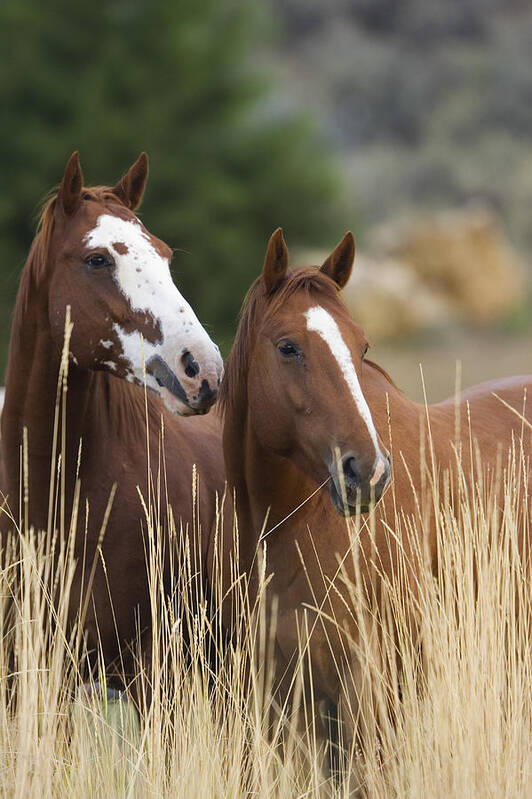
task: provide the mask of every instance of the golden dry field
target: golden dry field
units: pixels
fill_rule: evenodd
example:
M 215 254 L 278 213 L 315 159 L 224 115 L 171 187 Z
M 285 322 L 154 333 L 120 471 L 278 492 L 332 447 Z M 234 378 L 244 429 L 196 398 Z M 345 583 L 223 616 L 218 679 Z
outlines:
M 154 619 L 151 663 L 139 654 L 140 712 L 125 695 L 101 698 L 105 675 L 86 675 L 82 635 L 66 626 L 70 583 L 74 567 L 70 546 L 54 535 L 19 528 L 14 536 L 2 542 L 0 609 L 0 795 L 7 797 L 248 797 L 443 797 L 529 797 L 532 793 L 532 596 L 529 573 L 519 553 L 519 541 L 530 537 L 526 511 L 531 432 L 523 421 L 523 434 L 511 453 L 502 456 L 499 475 L 487 481 L 473 451 L 457 456 L 456 471 L 477 470 L 476 491 L 460 490 L 453 500 L 432 481 L 429 467 L 417 518 L 403 518 L 399 508 L 389 536 L 408 542 L 423 561 L 426 509 L 436 508 L 439 555 L 436 572 L 425 565 L 414 584 L 406 580 L 410 565 L 402 558 L 393 581 L 386 581 L 379 608 L 371 607 L 357 585 L 350 584 L 339 564 L 337 587 L 348 601 L 358 633 L 356 642 L 345 630 L 345 646 L 351 663 L 359 663 L 361 678 L 351 685 L 351 668 L 341 673 L 346 695 L 340 710 L 345 723 L 355 723 L 360 734 L 342 750 L 343 775 L 331 774 L 315 720 L 319 715 L 306 679 L 313 668 L 308 655 L 308 637 L 321 622 L 322 608 L 302 607 L 300 656 L 293 678 L 292 701 L 280 707 L 273 691 L 272 645 L 275 621 L 267 622 L 268 574 L 267 546 L 262 552 L 263 576 L 257 601 L 249 602 L 245 576 L 233 571 L 234 629 L 230 640 L 224 639 L 219 611 L 209 614 L 205 595 L 191 597 L 190 550 L 197 531 L 170 530 L 175 588 L 171 597 L 164 595 L 157 520 L 165 513 L 164 487 L 145 500 L 146 560 Z M 351 546 L 341 557 L 357 559 L 357 537 L 372 532 L 372 516 L 348 520 Z M 216 576 L 212 590 L 215 608 L 221 605 Z M 196 491 L 199 477 L 191 474 L 191 491 Z M 235 548 L 244 532 L 235 528 Z M 494 501 L 502 485 L 503 502 Z

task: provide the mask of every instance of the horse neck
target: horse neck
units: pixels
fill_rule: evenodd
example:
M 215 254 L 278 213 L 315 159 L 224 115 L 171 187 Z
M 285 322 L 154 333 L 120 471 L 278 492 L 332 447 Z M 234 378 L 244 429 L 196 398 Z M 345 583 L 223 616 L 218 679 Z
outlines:
M 442 411 L 441 405 L 427 405 L 414 402 L 403 394 L 378 367 L 363 362 L 362 377 L 362 386 L 365 397 L 372 414 L 373 420 L 380 437 L 386 447 L 392 450 L 396 476 L 407 467 L 417 474 L 422 451 L 429 464 L 433 455 L 436 462 L 449 457 L 449 440 L 454 436 L 454 406 L 450 405 Z
M 363 361 L 361 385 L 363 392 L 379 434 L 383 437 L 387 427 L 389 417 L 392 424 L 404 421 L 405 428 L 413 423 L 418 424 L 420 416 L 425 408 L 410 400 L 400 391 L 380 368 L 374 364 Z M 388 431 L 384 438 L 388 439 Z
M 253 430 L 244 408 L 227 411 L 224 424 L 224 455 L 229 485 L 235 490 L 236 500 L 236 511 L 239 523 L 241 556 L 246 559 L 246 547 L 253 558 L 260 533 L 266 532 L 291 513 L 297 505 L 309 496 L 315 487 L 312 480 L 307 477 L 288 459 L 267 451 L 262 447 Z
M 47 518 L 53 436 L 58 379 L 61 360 L 61 352 L 51 335 L 48 318 L 47 293 L 33 284 L 30 274 L 24 273 L 14 315 L 6 379 L 6 393 L 1 422 L 2 432 L 2 447 L 10 506 L 17 519 L 20 493 L 20 465 L 23 430 L 27 429 L 29 464 L 29 483 L 30 523 L 41 528 L 46 526 Z M 67 500 L 72 494 L 77 451 L 92 375 L 71 366 L 69 371 L 66 418 L 62 421 L 66 431 L 65 472 Z

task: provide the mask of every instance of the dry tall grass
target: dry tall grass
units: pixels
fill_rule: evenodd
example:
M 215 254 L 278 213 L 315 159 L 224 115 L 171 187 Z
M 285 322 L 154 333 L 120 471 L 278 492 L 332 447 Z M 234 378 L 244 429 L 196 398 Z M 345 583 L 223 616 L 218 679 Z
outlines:
M 294 701 L 281 709 L 272 693 L 274 629 L 267 629 L 265 606 L 268 590 L 267 549 L 259 598 L 251 606 L 244 575 L 234 574 L 235 623 L 231 642 L 223 646 L 220 613 L 211 614 L 200 582 L 191 573 L 191 552 L 201 519 L 185 532 L 176 528 L 166 507 L 164 486 L 156 482 L 150 497 L 145 497 L 146 563 L 154 618 L 151 665 L 139 657 L 139 678 L 145 699 L 139 714 L 125 695 L 109 700 L 101 689 L 106 675 L 86 675 L 82 634 L 65 623 L 74 564 L 70 537 L 26 529 L 23 512 L 15 533 L 2 543 L 0 579 L 0 794 L 7 797 L 269 797 L 348 797 L 358 787 L 361 795 L 373 797 L 529 797 L 532 793 L 532 590 L 517 544 L 529 535 L 526 510 L 529 449 L 517 442 L 512 454 L 502 459 L 499 474 L 486 480 L 480 464 L 467 463 L 478 471 L 476 490 L 469 492 L 463 479 L 451 504 L 449 493 L 427 483 L 417 519 L 403 519 L 399 510 L 389 536 L 412 536 L 423 560 L 425 507 L 436 507 L 439 555 L 437 574 L 426 565 L 413 588 L 407 586 L 408 563 L 401 561 L 395 580 L 386 582 L 379 613 L 367 606 L 367 600 L 340 570 L 338 579 L 360 632 L 356 643 L 346 636 L 346 647 L 361 668 L 354 702 L 349 669 L 342 674 L 347 692 L 340 711 L 346 725 L 354 717 L 363 735 L 352 741 L 345 735 L 343 761 L 352 778 L 331 778 L 323 768 L 324 745 L 316 728 L 312 694 L 302 688 L 311 665 L 306 656 L 305 630 L 310 630 L 320 611 L 308 609 L 302 623 L 300 665 L 294 677 Z M 172 525 L 166 545 L 173 552 L 174 576 L 172 596 L 165 595 L 157 527 L 166 516 Z M 350 522 L 353 546 L 349 556 L 356 558 L 360 519 Z M 214 605 L 219 604 L 221 587 L 214 581 Z M 503 505 L 494 496 L 503 485 Z M 191 490 L 197 491 L 197 478 L 193 474 Z

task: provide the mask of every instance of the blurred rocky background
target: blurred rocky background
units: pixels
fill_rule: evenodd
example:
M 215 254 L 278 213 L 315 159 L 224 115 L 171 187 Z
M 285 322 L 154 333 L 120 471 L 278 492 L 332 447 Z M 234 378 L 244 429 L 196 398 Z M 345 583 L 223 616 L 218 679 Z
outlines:
M 457 359 L 462 384 L 532 369 L 532 223 L 532 5 L 526 0 L 223 0 L 75 0 L 5 0 L 0 6 L 0 84 L 2 91 L 0 230 L 0 372 L 4 365 L 12 305 L 20 272 L 34 231 L 39 199 L 60 179 L 66 158 L 79 148 L 88 183 L 114 182 L 143 148 L 151 155 L 151 179 L 142 212 L 146 225 L 176 248 L 173 275 L 203 319 L 227 352 L 242 296 L 259 269 L 269 233 L 280 224 L 298 259 L 318 261 L 350 226 L 357 238 L 356 270 L 344 294 L 350 309 L 373 343 L 372 356 L 390 370 L 399 385 L 416 399 L 422 396 L 418 364 L 422 363 L 429 399 L 438 399 L 454 390 Z
M 366 238 L 368 250 L 356 254 L 354 271 L 343 292 L 343 298 L 353 317 L 364 329 L 381 363 L 387 365 L 410 394 L 422 400 L 421 364 L 429 398 L 442 398 L 455 391 L 456 360 L 466 359 L 465 384 L 479 382 L 492 376 L 510 375 L 532 368 L 532 342 L 527 321 L 519 322 L 519 314 L 527 314 L 528 273 L 522 257 L 505 236 L 498 216 L 484 206 L 470 205 L 459 209 L 417 215 L 408 221 L 384 223 L 371 229 Z M 298 252 L 300 262 L 322 263 L 328 252 L 311 250 Z M 509 324 L 514 318 L 523 335 L 513 335 Z

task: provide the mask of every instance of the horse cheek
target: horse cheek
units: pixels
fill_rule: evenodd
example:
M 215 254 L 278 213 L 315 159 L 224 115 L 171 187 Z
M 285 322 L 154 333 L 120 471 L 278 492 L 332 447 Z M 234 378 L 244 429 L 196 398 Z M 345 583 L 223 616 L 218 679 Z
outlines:
M 297 415 L 304 414 L 308 405 L 308 400 L 307 393 L 304 386 L 298 381 L 290 381 L 286 387 L 286 396 L 292 413 L 297 416 Z
M 70 305 L 70 315 L 72 320 L 72 309 L 71 294 L 69 291 L 68 286 L 55 280 L 56 285 L 52 285 L 50 292 L 50 299 L 48 309 L 48 318 L 51 332 L 54 342 L 58 348 L 62 348 L 64 343 L 66 310 Z

